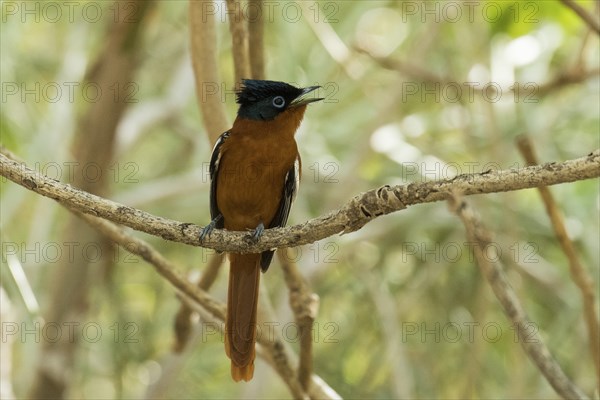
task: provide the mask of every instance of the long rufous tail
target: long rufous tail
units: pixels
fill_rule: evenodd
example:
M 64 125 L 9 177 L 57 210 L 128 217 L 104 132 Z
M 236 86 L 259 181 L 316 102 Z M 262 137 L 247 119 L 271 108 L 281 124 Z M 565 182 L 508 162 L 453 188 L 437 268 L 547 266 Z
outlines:
M 227 356 L 231 359 L 231 375 L 236 382 L 241 380 L 248 381 L 252 379 L 254 370 L 257 306 L 259 292 L 260 272 L 259 262 L 261 254 L 229 254 L 230 264 L 227 313 L 225 332 L 225 348 Z

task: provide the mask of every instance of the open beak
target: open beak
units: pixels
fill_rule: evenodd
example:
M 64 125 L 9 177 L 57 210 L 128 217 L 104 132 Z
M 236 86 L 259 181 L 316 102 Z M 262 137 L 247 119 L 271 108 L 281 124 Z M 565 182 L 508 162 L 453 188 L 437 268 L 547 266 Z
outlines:
M 308 104 L 314 102 L 319 101 L 325 99 L 323 98 L 306 97 L 307 94 L 312 92 L 321 87 L 322 86 L 311 86 L 302 89 L 302 93 L 290 103 L 290 107 L 296 107 Z

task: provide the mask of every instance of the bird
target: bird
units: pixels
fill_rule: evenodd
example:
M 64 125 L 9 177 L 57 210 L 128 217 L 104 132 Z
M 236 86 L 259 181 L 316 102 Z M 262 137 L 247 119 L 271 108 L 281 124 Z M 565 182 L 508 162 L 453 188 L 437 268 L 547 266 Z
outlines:
M 284 82 L 265 80 L 243 79 L 239 89 L 236 93 L 236 103 L 240 105 L 232 128 L 220 135 L 213 148 L 209 167 L 210 181 L 210 206 L 211 222 L 201 230 L 200 239 L 201 243 L 215 229 L 250 232 L 252 241 L 259 241 L 265 229 L 285 226 L 298 189 L 301 175 L 301 159 L 294 136 L 300 125 L 308 105 L 324 98 L 306 96 L 321 87 L 315 86 L 300 88 Z M 225 351 L 231 362 L 231 376 L 235 382 L 252 380 L 254 371 L 257 307 L 261 271 L 266 273 L 273 258 L 274 250 L 268 250 L 258 254 L 245 254 L 229 253 L 230 266 L 225 327 Z

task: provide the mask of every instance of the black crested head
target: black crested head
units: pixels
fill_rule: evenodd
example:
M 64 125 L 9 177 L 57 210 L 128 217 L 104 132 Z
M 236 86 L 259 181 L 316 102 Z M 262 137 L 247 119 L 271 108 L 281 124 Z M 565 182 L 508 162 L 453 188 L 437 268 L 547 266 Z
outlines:
M 255 103 L 266 98 L 279 95 L 290 98 L 290 101 L 302 93 L 302 89 L 297 88 L 284 82 L 265 80 L 244 79 L 242 82 L 242 88 L 237 93 L 237 98 L 236 102 L 241 105 L 245 105 Z
M 318 86 L 304 88 L 297 88 L 284 82 L 265 80 L 258 80 L 244 79 L 242 82 L 242 87 L 237 93 L 237 97 L 236 101 L 240 106 L 238 112 L 238 117 L 255 120 L 271 120 L 284 111 L 289 108 L 307 104 L 320 99 L 312 99 L 300 98 L 304 95 L 315 90 Z

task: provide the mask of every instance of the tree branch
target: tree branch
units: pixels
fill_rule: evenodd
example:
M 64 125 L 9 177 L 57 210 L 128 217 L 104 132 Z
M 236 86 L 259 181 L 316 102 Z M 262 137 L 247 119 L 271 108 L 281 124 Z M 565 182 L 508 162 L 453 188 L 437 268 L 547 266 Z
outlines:
M 237 0 L 226 0 L 227 13 L 229 18 L 229 24 L 232 41 L 232 50 L 234 65 L 235 82 L 236 86 L 240 84 L 242 79 L 250 77 L 250 67 L 248 45 L 248 32 L 242 9 L 241 1 Z
M 70 209 L 77 215 L 114 242 L 118 244 L 131 253 L 138 255 L 154 267 L 157 272 L 168 281 L 177 289 L 199 304 L 215 318 L 220 320 L 224 320 L 225 314 L 225 305 L 216 300 L 206 292 L 188 280 L 178 267 L 155 250 L 149 243 L 128 234 L 121 228 L 110 222 L 103 219 L 81 213 Z
M 549 189 L 543 185 L 538 188 L 558 241 L 569 262 L 569 270 L 572 279 L 578 287 L 582 295 L 583 300 L 584 318 L 587 326 L 591 355 L 596 369 L 597 385 L 600 385 L 600 330 L 596 307 L 594 281 L 587 271 L 581 264 L 573 243 L 567 233 L 564 223 L 564 219 Z M 538 163 L 532 144 L 527 136 L 520 136 L 517 140 L 517 146 L 526 161 L 529 165 L 537 165 Z
M 248 22 L 249 44 L 249 59 L 252 79 L 265 79 L 265 61 L 263 37 L 264 37 L 264 19 L 263 0 L 248 0 Z
M 182 302 L 178 311 L 175 317 L 173 326 L 175 339 L 173 346 L 173 351 L 179 353 L 183 351 L 190 338 L 192 324 L 191 317 L 193 312 L 192 309 Z M 197 283 L 198 288 L 208 292 L 208 291 L 216 279 L 221 266 L 224 260 L 224 253 L 213 254 L 204 269 L 200 278 Z
M 465 227 L 469 241 L 473 246 L 473 250 L 482 274 L 488 282 L 501 305 L 505 314 L 513 323 L 519 337 L 519 341 L 524 351 L 559 395 L 566 399 L 587 399 L 586 395 L 566 376 L 559 365 L 553 357 L 537 332 L 531 330 L 531 324 L 516 294 L 504 272 L 502 264 L 491 260 L 498 260 L 498 256 L 490 254 L 490 251 L 495 251 L 495 247 L 490 245 L 492 241 L 491 233 L 486 230 L 479 217 L 466 201 L 459 197 L 454 195 L 448 199 L 450 207 L 462 221 Z
M 460 80 L 438 75 L 417 65 L 395 58 L 378 56 L 372 53 L 369 49 L 362 47 L 355 47 L 354 50 L 358 52 L 366 55 L 383 68 L 388 70 L 395 71 L 412 79 L 425 83 L 439 86 L 438 90 L 445 86 L 459 82 Z M 528 93 L 537 97 L 544 96 L 556 89 L 564 86 L 583 82 L 593 77 L 600 75 L 600 68 L 593 68 L 584 70 L 583 68 L 574 68 L 560 73 L 552 79 L 544 83 L 538 84 L 536 83 L 530 88 Z M 475 93 L 485 93 L 491 95 L 496 89 L 492 86 L 481 87 L 471 82 L 463 82 L 462 84 L 468 87 Z M 532 82 L 522 83 L 516 82 L 503 89 L 511 92 L 528 90 L 528 85 Z
M 299 271 L 297 265 L 290 256 L 287 248 L 278 250 L 277 254 L 283 271 L 285 281 L 289 289 L 289 300 L 299 331 L 300 344 L 299 355 L 298 379 L 304 390 L 308 390 L 311 381 L 312 369 L 312 345 L 313 339 L 312 332 L 319 305 L 319 297 L 315 294 L 311 292 L 307 283 Z
M 589 28 L 593 30 L 600 35 L 600 23 L 595 19 L 593 15 L 588 12 L 582 7 L 573 0 L 561 0 L 562 3 L 569 8 L 574 12 L 587 24 Z
M 208 134 L 211 143 L 215 143 L 220 134 L 230 128 L 222 100 L 220 95 L 208 95 L 209 85 L 216 85 L 220 82 L 217 55 L 215 25 L 214 15 L 210 13 L 205 1 L 190 0 L 189 6 L 190 10 L 190 46 L 196 85 L 196 92 L 205 128 Z
M 450 179 L 393 186 L 388 185 L 357 195 L 339 209 L 299 225 L 266 230 L 258 243 L 254 243 L 248 233 L 216 230 L 202 243 L 202 247 L 223 251 L 243 253 L 256 253 L 275 248 L 290 247 L 311 243 L 336 234 L 356 231 L 373 219 L 403 209 L 411 205 L 446 200 L 452 189 L 468 195 L 504 192 L 577 181 L 600 176 L 600 149 L 583 157 L 562 162 L 551 162 L 538 166 L 496 171 L 490 170 L 473 174 L 462 174 Z M 198 238 L 201 228 L 194 224 L 170 220 L 87 193 L 42 175 L 0 153 L 0 175 L 32 191 L 55 200 L 68 208 L 103 218 L 164 239 L 199 246 Z

